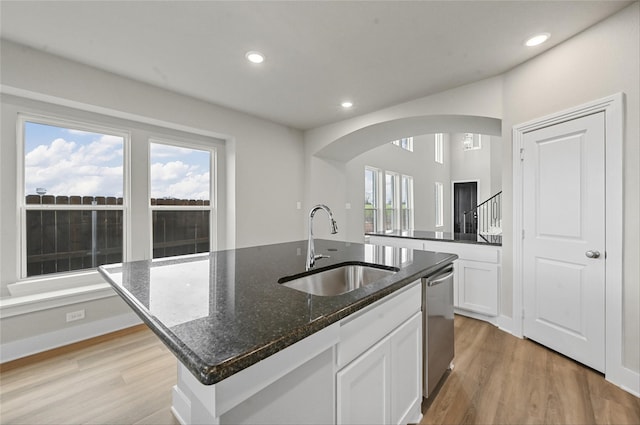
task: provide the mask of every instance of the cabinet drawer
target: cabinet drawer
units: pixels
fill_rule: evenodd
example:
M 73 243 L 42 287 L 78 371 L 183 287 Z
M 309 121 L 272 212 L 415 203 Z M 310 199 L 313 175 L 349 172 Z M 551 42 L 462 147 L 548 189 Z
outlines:
M 337 362 L 339 368 L 347 364 L 376 343 L 421 309 L 421 290 L 420 279 L 409 288 L 396 295 L 391 295 L 391 299 L 385 298 L 343 320 L 340 329 L 340 340 L 337 350 Z

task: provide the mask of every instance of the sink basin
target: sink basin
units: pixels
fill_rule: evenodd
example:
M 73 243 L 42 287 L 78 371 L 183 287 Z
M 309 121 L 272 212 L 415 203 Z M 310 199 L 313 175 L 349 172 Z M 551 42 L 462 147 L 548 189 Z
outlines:
M 310 272 L 299 275 L 281 278 L 278 282 L 284 286 L 303 292 L 320 296 L 333 296 L 346 293 L 380 280 L 397 272 L 398 268 L 385 266 L 366 264 L 344 264 L 344 263 L 332 268 L 314 272 Z

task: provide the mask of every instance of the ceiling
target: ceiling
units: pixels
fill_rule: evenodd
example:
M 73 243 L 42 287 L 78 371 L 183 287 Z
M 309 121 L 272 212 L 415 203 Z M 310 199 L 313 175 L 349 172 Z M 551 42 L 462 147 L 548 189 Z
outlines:
M 502 73 L 567 39 L 628 5 L 630 1 L 291 1 L 15 1 L 1 0 L 0 5 L 0 35 L 4 38 L 134 79 L 303 130 L 373 111 Z M 528 36 L 541 31 L 551 33 L 551 39 L 541 46 L 528 48 L 522 45 Z M 255 49 L 265 54 L 266 60 L 261 66 L 246 62 L 245 52 Z M 342 110 L 340 103 L 348 99 L 354 103 L 352 110 Z

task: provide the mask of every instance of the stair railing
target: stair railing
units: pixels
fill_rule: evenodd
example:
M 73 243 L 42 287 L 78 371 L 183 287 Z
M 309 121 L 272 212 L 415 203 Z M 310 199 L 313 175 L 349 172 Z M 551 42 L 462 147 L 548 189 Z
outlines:
M 501 231 L 502 213 L 502 190 L 469 211 L 464 212 L 463 217 L 463 233 L 476 233 L 479 235 L 494 235 Z M 477 232 L 472 232 L 474 227 Z

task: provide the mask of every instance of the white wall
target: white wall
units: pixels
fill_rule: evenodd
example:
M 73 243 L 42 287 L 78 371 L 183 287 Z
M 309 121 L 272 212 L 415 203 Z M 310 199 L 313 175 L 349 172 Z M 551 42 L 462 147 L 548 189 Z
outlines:
M 315 156 L 314 154 L 333 142 L 362 128 L 398 119 L 428 115 L 474 116 L 481 117 L 500 118 L 502 114 L 502 86 L 501 77 L 495 77 L 475 83 L 357 117 L 321 127 L 305 132 L 305 179 L 307 190 L 305 207 L 318 203 L 325 203 L 331 207 L 339 223 L 346 223 L 350 228 L 341 230 L 338 235 L 331 235 L 322 229 L 316 232 L 320 237 L 337 239 L 342 238 L 344 234 L 354 237 L 360 231 L 360 239 L 363 226 L 351 215 L 361 211 L 357 206 L 362 205 L 360 198 L 350 199 L 347 189 L 347 179 L 345 175 L 345 163 Z M 413 135 L 411 134 L 389 134 L 388 140 Z M 345 209 L 346 202 L 355 207 L 351 210 Z M 448 131 L 435 128 L 433 132 Z M 353 230 L 350 226 L 357 226 Z M 426 131 L 421 134 L 430 133 Z
M 81 109 L 88 109 L 101 114 L 140 119 L 148 123 L 162 125 L 170 123 L 172 127 L 185 130 L 193 129 L 225 139 L 227 200 L 226 210 L 227 214 L 227 247 L 238 247 L 303 239 L 303 211 L 296 208 L 296 202 L 303 201 L 304 153 L 302 132 L 242 113 L 135 81 L 7 41 L 1 40 L 2 57 L 0 75 L 3 93 L 8 91 Z M 3 136 L 0 142 L 1 174 L 0 213 L 2 217 L 0 247 L 2 253 L 15 253 L 17 242 L 15 197 L 16 177 L 13 171 L 16 157 L 16 137 L 6 137 L 5 130 L 15 134 L 15 123 L 3 123 Z M 25 314 L 1 321 L 3 345 L 16 336 L 27 337 L 73 327 L 59 320 L 62 309 L 53 309 L 37 314 Z M 102 320 L 112 312 L 119 315 L 122 311 L 122 302 L 118 297 L 102 298 L 98 303 L 76 304 L 74 308 L 87 308 L 87 318 L 80 323 L 86 324 Z M 0 261 L 0 295 L 7 296 L 6 285 L 17 281 L 16 256 L 3 255 Z M 24 332 L 12 332 L 21 328 Z
M 450 180 L 450 166 L 448 144 L 446 139 L 444 145 L 445 164 L 436 164 L 434 160 L 434 134 L 414 136 L 414 151 L 410 152 L 388 142 L 359 156 L 346 163 L 347 198 L 353 201 L 351 210 L 346 211 L 347 222 L 342 236 L 347 240 L 362 243 L 364 239 L 364 219 L 363 215 L 364 201 L 364 167 L 368 166 L 413 177 L 414 185 L 414 228 L 422 230 L 435 230 L 434 185 L 436 181 L 442 182 L 445 188 L 445 226 L 436 230 L 449 232 L 451 227 L 450 218 L 450 197 L 446 190 Z
M 623 260 L 624 324 L 624 365 L 635 371 L 640 371 L 640 269 L 640 233 L 638 216 L 640 191 L 639 163 L 640 113 L 639 77 L 640 73 L 640 4 L 636 2 L 615 15 L 545 53 L 512 70 L 504 75 L 503 136 L 507 142 L 503 144 L 503 159 L 506 165 L 503 170 L 504 206 L 510 206 L 512 201 L 512 169 L 508 165 L 512 156 L 511 141 L 511 129 L 515 125 L 619 92 L 626 93 L 626 116 L 624 132 L 624 256 Z M 501 308 L 507 313 L 511 314 L 512 237 L 510 227 L 512 220 L 512 211 L 506 207 L 503 212 L 507 223 L 503 248 L 503 279 Z
M 639 100 L 640 4 L 636 2 L 618 13 L 565 42 L 500 76 L 308 131 L 305 135 L 306 182 L 308 190 L 307 202 L 323 202 L 338 209 L 337 220 L 354 224 L 355 220 L 346 220 L 346 211 L 340 207 L 346 201 L 359 206 L 359 200 L 350 200 L 344 186 L 344 164 L 319 158 L 313 155 L 334 141 L 361 128 L 399 118 L 430 114 L 463 114 L 502 118 L 502 124 L 503 252 L 503 259 L 500 309 L 503 315 L 512 316 L 512 196 L 512 126 L 618 92 L 624 92 L 626 96 L 624 187 L 624 288 L 623 337 L 624 365 L 633 371 L 640 372 L 640 261 L 640 233 L 638 215 L 640 210 L 639 143 L 639 129 L 640 111 Z
M 303 199 L 303 145 L 302 132 L 246 114 L 178 94 L 22 46 L 2 39 L 1 85 L 57 98 L 170 123 L 214 133 L 227 141 L 229 161 L 236 161 L 229 168 L 235 172 L 235 206 L 231 205 L 235 213 L 236 225 L 229 233 L 235 232 L 235 245 L 239 247 L 266 243 L 299 239 L 302 235 L 302 212 L 296 209 L 296 202 Z M 264 208 L 265 200 L 270 205 L 278 205 L 278 208 Z M 287 223 L 287 226 L 273 226 L 278 222 Z
M 482 140 L 481 149 L 471 150 L 464 150 L 462 141 L 464 136 L 464 133 L 454 133 L 450 135 L 451 169 L 451 181 L 467 181 L 478 180 L 478 204 L 486 200 L 493 195 L 492 171 L 496 164 L 492 164 L 492 153 L 495 144 L 500 150 L 500 138 L 486 135 L 482 136 Z M 497 163 L 498 167 L 501 172 L 501 164 Z

